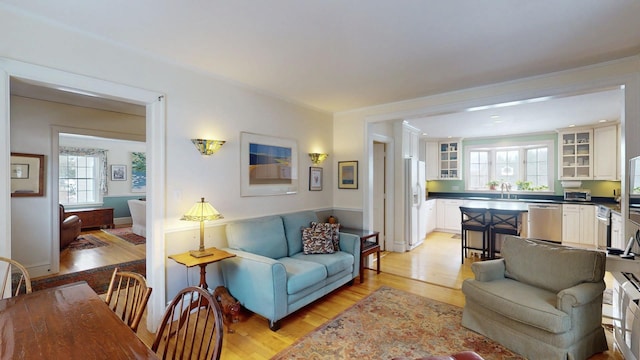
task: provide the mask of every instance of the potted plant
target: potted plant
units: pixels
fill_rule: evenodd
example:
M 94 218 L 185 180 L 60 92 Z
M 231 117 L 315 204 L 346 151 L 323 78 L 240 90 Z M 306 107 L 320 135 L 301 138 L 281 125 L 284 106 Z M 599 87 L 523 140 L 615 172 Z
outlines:
M 488 187 L 489 185 L 490 190 L 496 190 L 496 187 L 501 184 L 500 183 L 500 182 L 496 180 L 492 180 L 487 183 Z
M 529 181 L 524 181 L 520 180 L 516 181 L 517 190 L 531 190 L 531 182 Z

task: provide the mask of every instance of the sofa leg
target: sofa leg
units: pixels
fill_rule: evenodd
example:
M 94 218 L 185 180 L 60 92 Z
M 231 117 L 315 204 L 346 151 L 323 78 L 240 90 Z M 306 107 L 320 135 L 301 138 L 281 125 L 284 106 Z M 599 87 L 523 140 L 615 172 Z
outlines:
M 269 326 L 270 330 L 274 331 L 274 332 L 280 329 L 280 325 L 281 325 L 280 321 L 275 321 L 269 320 Z
M 354 279 L 351 279 L 348 283 L 349 287 L 350 286 L 354 285 Z

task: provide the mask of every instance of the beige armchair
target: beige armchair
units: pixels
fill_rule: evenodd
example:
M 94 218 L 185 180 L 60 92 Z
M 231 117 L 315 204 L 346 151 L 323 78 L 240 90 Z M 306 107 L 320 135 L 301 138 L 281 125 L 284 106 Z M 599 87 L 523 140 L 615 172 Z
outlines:
M 563 360 L 586 359 L 594 354 L 607 350 L 607 342 L 602 324 L 602 302 L 605 283 L 603 279 L 605 271 L 605 252 L 573 248 L 512 236 L 506 236 L 501 251 L 502 259 L 472 263 L 475 279 L 467 279 L 463 282 L 462 291 L 466 297 L 461 325 L 486 336 L 529 359 L 552 359 Z
M 60 250 L 63 250 L 65 248 L 80 235 L 81 229 L 81 220 L 77 215 L 73 215 L 66 217 L 64 207 L 61 203 L 59 206 L 60 220 Z

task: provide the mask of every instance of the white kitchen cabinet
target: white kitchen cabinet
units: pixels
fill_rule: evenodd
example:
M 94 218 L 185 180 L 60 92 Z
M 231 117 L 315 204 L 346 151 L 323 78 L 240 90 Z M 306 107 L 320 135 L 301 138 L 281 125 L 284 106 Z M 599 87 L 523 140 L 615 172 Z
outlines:
M 619 213 L 612 211 L 611 214 L 611 229 L 610 227 L 611 235 L 611 247 L 621 249 L 625 249 L 626 245 L 623 232 L 622 234 L 622 217 Z
M 426 176 L 426 180 L 439 180 L 439 146 L 438 142 L 432 141 L 427 141 L 425 145 Z
M 438 154 L 439 156 L 439 180 L 460 180 L 461 178 L 462 152 L 460 140 L 450 140 L 439 142 Z
M 436 204 L 437 202 L 434 198 L 425 202 L 426 212 L 426 234 L 433 232 L 437 227 L 437 208 Z
M 419 159 L 419 131 L 415 128 L 404 124 L 403 129 L 403 143 L 402 141 L 403 149 L 403 158 L 410 158 Z
M 563 204 L 563 210 L 562 233 L 562 242 L 565 243 L 578 244 L 591 247 L 595 246 L 596 222 L 594 221 L 595 217 L 595 206 L 591 205 Z
M 620 148 L 618 144 L 619 132 L 617 125 L 608 126 L 595 128 L 593 132 L 593 180 L 620 180 Z
M 593 178 L 592 169 L 593 145 L 593 129 L 585 129 L 581 130 L 560 132 L 558 144 L 559 150 L 559 158 L 558 162 L 559 170 L 559 178 L 562 180 L 585 180 Z
M 461 233 L 461 215 L 459 207 L 464 204 L 464 200 L 452 199 L 437 199 L 437 229 L 448 232 Z

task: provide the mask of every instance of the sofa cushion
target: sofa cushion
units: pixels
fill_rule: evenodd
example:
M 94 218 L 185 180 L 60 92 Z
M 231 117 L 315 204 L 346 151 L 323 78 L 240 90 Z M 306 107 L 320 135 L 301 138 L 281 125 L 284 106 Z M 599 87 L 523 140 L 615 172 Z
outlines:
M 312 228 L 305 228 L 302 230 L 303 254 L 330 254 L 335 252 L 332 239 L 332 230 L 329 228 L 328 232 L 325 229 L 318 227 Z
M 339 245 L 340 236 L 339 235 L 339 227 L 340 225 L 336 223 L 320 223 L 313 221 L 315 222 L 311 222 L 311 226 L 314 230 L 317 227 L 319 227 L 325 231 L 331 231 L 331 234 L 333 246 L 335 251 L 339 251 L 340 250 Z
M 332 276 L 345 270 L 352 271 L 354 263 L 354 256 L 348 253 L 339 251 L 329 255 L 327 254 L 322 255 L 314 254 L 306 255 L 302 253 L 291 256 L 296 259 L 318 263 L 326 267 L 328 276 Z
M 569 314 L 559 310 L 554 306 L 556 302 L 556 293 L 510 279 L 503 279 L 486 282 L 470 279 L 464 280 L 462 289 L 467 299 L 471 300 L 489 310 L 514 320 L 557 334 L 571 330 L 571 319 Z
M 287 294 L 294 294 L 306 288 L 317 284 L 327 277 L 327 272 L 325 266 L 316 263 L 288 257 L 285 257 L 278 259 L 285 267 L 287 275 Z
M 304 228 L 310 227 L 312 221 L 318 221 L 318 219 L 315 212 L 311 211 L 305 211 L 296 213 L 286 214 L 281 216 L 285 231 L 287 244 L 288 244 L 288 252 L 287 256 L 302 252 L 303 250 L 301 231 Z
M 584 282 L 597 282 L 603 280 L 605 268 L 604 264 L 606 255 L 602 252 L 541 243 L 513 236 L 506 236 L 501 251 L 505 263 L 505 276 L 528 284 L 555 292 L 572 287 Z
M 243 220 L 227 224 L 226 229 L 227 240 L 230 248 L 241 250 L 264 256 L 275 259 L 287 256 L 287 242 L 284 231 L 282 219 L 278 216 L 263 217 L 263 218 Z

